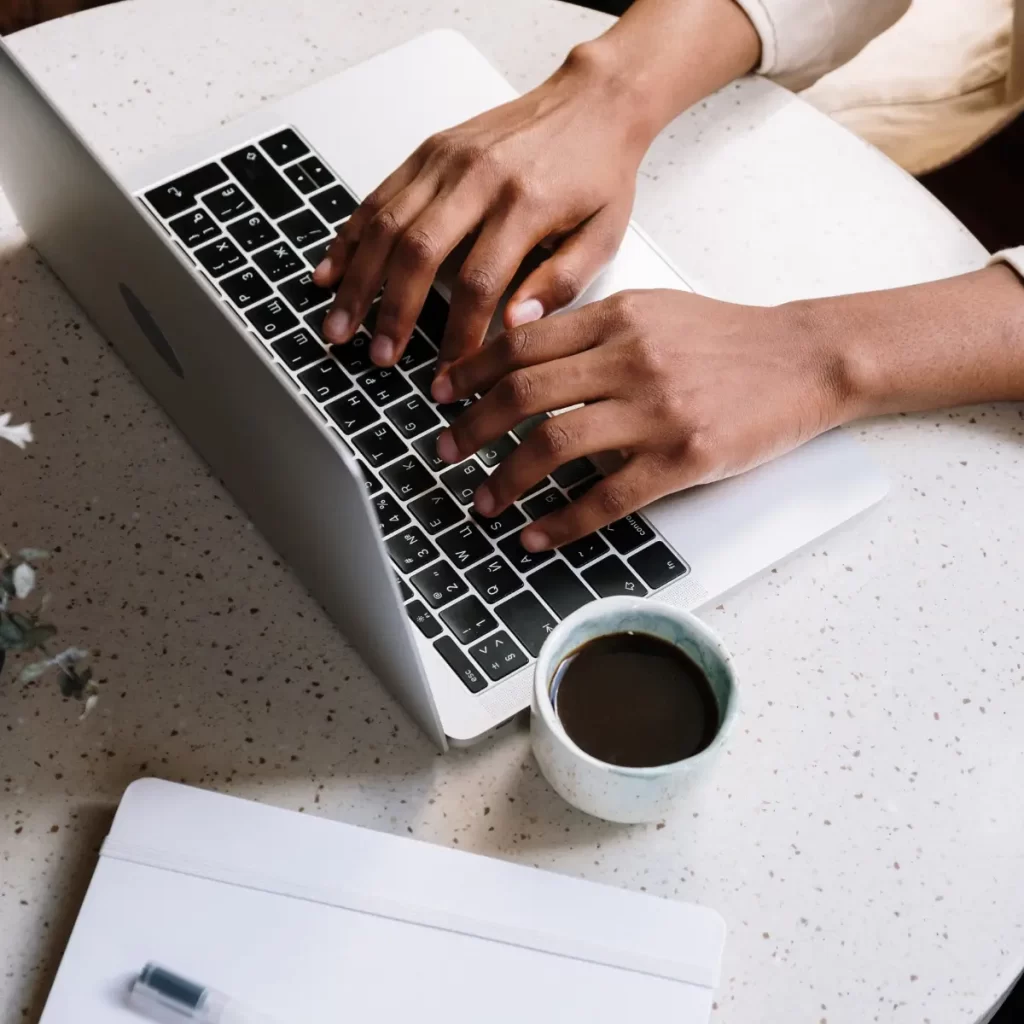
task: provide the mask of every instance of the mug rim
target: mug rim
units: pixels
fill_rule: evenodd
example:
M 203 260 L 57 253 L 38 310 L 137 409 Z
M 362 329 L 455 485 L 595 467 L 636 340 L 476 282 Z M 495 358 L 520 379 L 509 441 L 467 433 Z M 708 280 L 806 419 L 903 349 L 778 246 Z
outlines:
M 684 767 L 695 766 L 710 758 L 720 748 L 731 731 L 738 712 L 736 675 L 731 654 L 717 633 L 691 612 L 654 599 L 618 596 L 601 598 L 578 609 L 565 619 L 548 635 L 534 664 L 533 690 L 536 713 L 540 714 L 548 727 L 575 756 L 593 767 L 630 778 L 650 778 L 678 771 Z M 709 745 L 698 753 L 680 760 L 659 765 L 640 767 L 616 765 L 596 757 L 579 746 L 566 731 L 555 711 L 550 693 L 550 650 L 558 645 L 558 640 L 578 624 L 593 618 L 596 611 L 608 612 L 616 610 L 643 612 L 670 619 L 701 634 L 701 638 L 711 646 L 725 667 L 728 674 L 730 689 L 729 703 L 715 736 Z

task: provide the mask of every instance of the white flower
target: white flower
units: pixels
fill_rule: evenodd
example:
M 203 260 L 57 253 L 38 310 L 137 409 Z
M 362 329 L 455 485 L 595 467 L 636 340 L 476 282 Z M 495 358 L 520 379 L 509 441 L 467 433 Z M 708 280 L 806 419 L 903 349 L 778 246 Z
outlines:
M 15 590 L 15 596 L 19 599 L 23 599 L 31 593 L 35 586 L 36 578 L 34 569 L 26 563 L 21 563 L 13 570 L 13 582 Z
M 18 425 L 8 425 L 11 417 L 10 413 L 0 414 L 0 438 L 7 440 L 22 449 L 33 440 L 31 426 L 28 422 Z

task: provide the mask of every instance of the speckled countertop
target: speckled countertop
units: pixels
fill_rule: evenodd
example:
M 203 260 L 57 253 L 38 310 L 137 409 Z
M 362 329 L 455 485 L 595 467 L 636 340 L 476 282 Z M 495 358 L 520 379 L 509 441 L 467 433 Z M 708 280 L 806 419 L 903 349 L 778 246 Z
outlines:
M 745 710 L 714 786 L 663 824 L 629 830 L 603 825 L 569 809 L 539 780 L 522 733 L 442 758 L 412 726 L 35 257 L 0 193 L 0 410 L 34 421 L 38 440 L 26 453 L 0 448 L 0 538 L 54 549 L 46 575 L 64 635 L 96 650 L 105 696 L 85 723 L 47 687 L 4 687 L 0 700 L 0 1020 L 19 1022 L 37 1017 L 118 797 L 128 782 L 146 773 L 718 908 L 731 929 L 715 1019 L 724 1022 L 971 1022 L 983 1016 L 1024 964 L 1024 671 L 1022 667 L 1024 410 L 1010 405 L 879 421 L 859 431 L 893 476 L 893 493 L 875 510 L 702 612 L 738 656 Z M 681 118 L 656 144 L 642 172 L 636 217 L 703 291 L 756 303 L 949 275 L 979 265 L 981 249 L 909 179 L 778 89 L 751 81 Z M 506 2 L 137 0 L 47 24 L 14 37 L 13 44 L 93 144 L 118 167 L 433 26 L 460 27 L 521 89 L 541 79 L 573 42 L 599 31 L 605 18 L 548 0 Z

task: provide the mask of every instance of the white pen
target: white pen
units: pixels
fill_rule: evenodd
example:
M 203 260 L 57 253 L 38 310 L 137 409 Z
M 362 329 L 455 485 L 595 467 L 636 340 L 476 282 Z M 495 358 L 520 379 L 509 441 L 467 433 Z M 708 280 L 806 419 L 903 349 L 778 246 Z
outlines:
M 150 1017 L 163 1022 L 194 1022 L 198 1024 L 276 1024 L 273 1018 L 246 1007 L 222 993 L 184 978 L 154 963 L 148 963 L 133 983 L 129 993 L 129 1004 Z

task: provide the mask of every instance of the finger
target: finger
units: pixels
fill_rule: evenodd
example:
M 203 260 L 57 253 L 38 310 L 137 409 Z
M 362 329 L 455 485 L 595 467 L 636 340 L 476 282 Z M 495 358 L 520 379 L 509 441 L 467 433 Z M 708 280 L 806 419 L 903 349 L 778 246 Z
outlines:
M 510 284 L 523 260 L 537 242 L 540 232 L 529 229 L 520 212 L 514 211 L 488 220 L 475 244 L 463 263 L 453 287 L 447 326 L 440 350 L 441 363 L 451 362 L 480 347 L 501 297 Z
M 596 403 L 546 420 L 534 428 L 520 445 L 503 460 L 486 482 L 480 485 L 474 496 L 474 506 L 479 513 L 486 516 L 498 515 L 514 501 L 560 466 L 575 459 L 604 450 L 632 446 L 639 442 L 637 422 L 629 416 L 627 407 L 616 399 Z
M 438 439 L 437 451 L 446 462 L 458 462 L 500 437 L 531 416 L 567 408 L 581 403 L 608 397 L 612 380 L 609 371 L 611 361 L 604 349 L 592 349 L 568 357 L 513 371 L 505 376 L 462 414 Z
M 461 359 L 439 374 L 432 385 L 432 395 L 437 402 L 445 403 L 488 390 L 507 374 L 518 369 L 550 361 L 584 351 L 599 343 L 601 336 L 600 317 L 592 305 L 571 314 L 507 331 L 477 351 Z
M 698 482 L 696 478 L 692 480 L 681 479 L 677 473 L 668 474 L 663 459 L 651 453 L 643 453 L 633 457 L 619 470 L 596 483 L 575 501 L 527 526 L 520 536 L 520 542 L 527 551 L 536 552 L 562 546 L 587 535 L 641 508 L 667 493 Z
M 338 231 L 325 257 L 314 270 L 314 282 L 321 287 L 334 287 L 343 275 L 344 270 L 365 226 L 416 178 L 422 165 L 422 159 L 417 152 L 407 160 L 367 196 Z
M 387 280 L 376 325 L 376 333 L 371 346 L 371 358 L 380 365 L 391 365 L 401 358 L 430 288 L 443 261 L 456 246 L 477 227 L 484 212 L 483 200 L 474 196 L 467 188 L 456 188 L 448 194 L 435 197 L 398 241 L 387 267 Z
M 323 324 L 324 335 L 330 342 L 343 343 L 351 337 L 364 317 L 380 287 L 390 255 L 398 241 L 436 194 L 436 185 L 431 178 L 419 177 L 407 188 L 402 191 L 368 222 L 359 237 L 358 244 L 346 268 L 330 311 Z
M 552 256 L 543 262 L 517 289 L 507 303 L 504 315 L 505 326 L 510 329 L 533 321 L 572 304 L 614 257 L 628 225 L 629 212 L 605 207 L 559 245 Z

